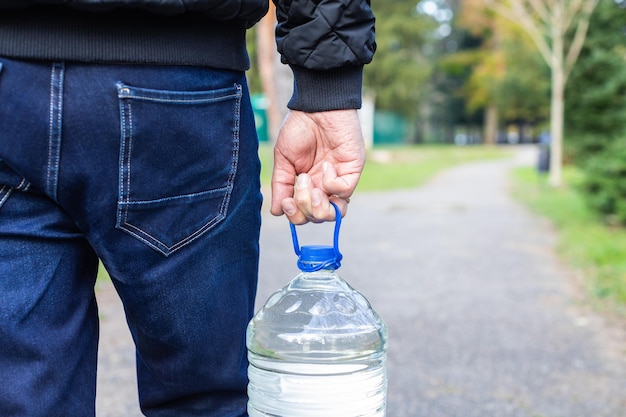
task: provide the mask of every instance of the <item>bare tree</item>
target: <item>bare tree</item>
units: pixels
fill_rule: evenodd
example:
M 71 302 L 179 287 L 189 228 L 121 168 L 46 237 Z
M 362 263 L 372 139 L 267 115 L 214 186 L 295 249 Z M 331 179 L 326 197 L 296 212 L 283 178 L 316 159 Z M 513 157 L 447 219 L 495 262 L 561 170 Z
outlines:
M 588 29 L 590 17 L 597 5 L 599 0 L 482 0 L 487 6 L 506 18 L 520 25 L 533 41 L 551 70 L 551 150 L 549 183 L 554 186 L 560 186 L 562 182 L 563 134 L 564 116 L 564 103 L 565 85 L 582 49 Z

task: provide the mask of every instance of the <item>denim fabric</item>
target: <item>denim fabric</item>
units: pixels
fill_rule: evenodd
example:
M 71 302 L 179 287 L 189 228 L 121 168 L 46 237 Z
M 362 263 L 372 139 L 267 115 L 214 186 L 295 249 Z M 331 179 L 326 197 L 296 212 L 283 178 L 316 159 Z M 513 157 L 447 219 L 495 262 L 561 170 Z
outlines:
M 214 416 L 237 417 L 246 416 L 246 372 L 245 327 L 253 313 L 257 277 L 261 198 L 256 134 L 244 73 L 195 67 L 167 67 L 14 61 L 0 57 L 0 376 L 0 415 L 4 417 L 94 417 L 98 330 L 98 320 L 94 289 L 98 258 L 104 263 L 123 302 L 129 326 L 136 345 L 140 403 L 145 416 L 160 417 Z

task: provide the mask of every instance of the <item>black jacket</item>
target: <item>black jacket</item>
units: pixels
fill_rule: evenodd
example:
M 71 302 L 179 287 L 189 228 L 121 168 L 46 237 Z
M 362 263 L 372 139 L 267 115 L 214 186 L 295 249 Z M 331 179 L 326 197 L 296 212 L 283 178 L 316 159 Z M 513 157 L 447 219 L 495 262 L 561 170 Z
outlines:
M 246 70 L 249 66 L 245 40 L 245 32 L 267 12 L 268 0 L 0 0 L 0 56 L 24 59 L 167 65 L 196 65 L 235 70 Z M 313 111 L 360 107 L 362 66 L 371 61 L 375 49 L 374 34 L 374 18 L 368 0 L 274 0 L 277 7 L 277 45 L 283 61 L 292 67 L 295 77 L 294 94 L 289 106 L 294 109 Z

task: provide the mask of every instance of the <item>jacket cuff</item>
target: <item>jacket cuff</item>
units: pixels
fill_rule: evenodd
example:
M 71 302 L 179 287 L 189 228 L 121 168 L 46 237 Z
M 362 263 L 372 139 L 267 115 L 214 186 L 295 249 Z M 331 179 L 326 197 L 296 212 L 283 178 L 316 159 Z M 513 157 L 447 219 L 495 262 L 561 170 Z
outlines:
M 311 70 L 295 65 L 290 65 L 294 75 L 294 87 L 293 94 L 287 106 L 291 109 L 307 112 L 313 112 L 350 109 L 360 109 L 362 102 L 362 84 L 363 66 L 351 66 L 328 70 Z

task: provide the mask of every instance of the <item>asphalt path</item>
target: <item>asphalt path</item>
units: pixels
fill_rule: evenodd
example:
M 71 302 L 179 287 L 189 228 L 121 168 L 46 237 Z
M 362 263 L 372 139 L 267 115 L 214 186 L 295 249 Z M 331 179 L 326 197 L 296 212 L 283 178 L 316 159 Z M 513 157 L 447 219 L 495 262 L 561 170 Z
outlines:
M 510 198 L 508 176 L 514 166 L 536 163 L 536 148 L 520 147 L 510 159 L 467 164 L 445 171 L 418 189 L 372 193 L 356 192 L 340 232 L 340 248 L 345 257 L 339 273 L 367 297 L 389 327 L 388 374 L 389 381 L 387 417 L 626 417 L 626 330 L 623 323 L 590 309 L 579 277 L 555 256 L 555 235 L 549 224 Z M 134 372 L 134 354 L 119 302 L 110 285 L 104 282 L 98 290 L 102 328 L 97 408 L 99 417 L 139 417 Z M 257 301 L 259 308 L 272 292 L 287 284 L 298 272 L 289 229 L 285 219 L 272 217 L 265 208 L 261 240 L 260 284 Z M 298 226 L 300 244 L 332 244 L 332 224 Z

